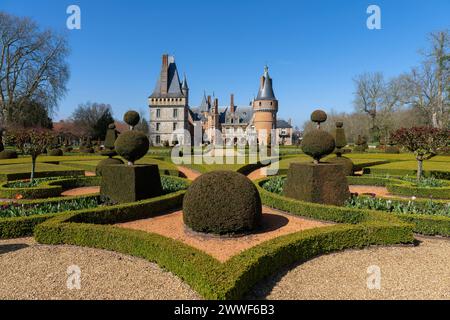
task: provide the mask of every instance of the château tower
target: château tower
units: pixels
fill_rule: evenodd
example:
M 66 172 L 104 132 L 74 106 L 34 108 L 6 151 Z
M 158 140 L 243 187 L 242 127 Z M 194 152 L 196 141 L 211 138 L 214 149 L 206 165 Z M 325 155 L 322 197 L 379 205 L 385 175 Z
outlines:
M 162 65 L 159 79 L 153 92 L 148 99 L 150 110 L 150 140 L 153 145 L 161 145 L 167 142 L 171 145 L 177 142 L 183 143 L 177 136 L 176 140 L 173 135 L 173 131 L 178 131 L 183 129 L 190 131 L 190 128 L 188 120 L 189 116 L 189 91 L 186 76 L 181 84 L 174 57 L 164 54 L 162 57 Z
M 256 98 L 253 102 L 253 111 L 254 113 L 253 124 L 258 134 L 261 143 L 269 144 L 271 131 L 272 129 L 276 129 L 278 105 L 278 101 L 275 96 L 273 90 L 272 84 L 272 80 L 269 75 L 267 66 L 265 66 L 263 75 L 261 78 L 260 86 L 258 94 Z M 262 136 L 261 134 L 261 130 L 265 130 L 266 134 L 266 138 L 265 141 L 261 141 Z

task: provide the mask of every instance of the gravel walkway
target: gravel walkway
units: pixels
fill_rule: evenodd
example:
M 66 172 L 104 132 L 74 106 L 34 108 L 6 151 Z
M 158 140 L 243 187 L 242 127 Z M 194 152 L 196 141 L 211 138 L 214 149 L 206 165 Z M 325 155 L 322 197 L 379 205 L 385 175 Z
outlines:
M 405 246 L 383 247 L 373 247 L 362 250 L 349 250 L 322 256 L 282 272 L 258 285 L 249 296 L 250 298 L 269 299 L 394 299 L 450 299 L 450 239 L 415 237 L 422 242 L 418 247 Z M 368 266 L 380 266 L 381 276 L 381 289 L 367 289 L 367 281 L 369 276 L 367 272 Z
M 199 295 L 174 275 L 161 269 L 156 265 L 141 259 L 108 251 L 64 245 L 60 246 L 49 246 L 36 244 L 34 240 L 30 238 L 0 241 L 0 299 L 144 299 L 200 299 Z M 67 289 L 68 269 L 70 265 L 78 265 L 81 271 L 81 289 Z
M 199 299 L 200 297 L 177 277 L 144 260 L 108 251 L 70 246 L 52 246 L 38 245 L 30 238 L 0 241 L 0 299 Z M 419 237 L 421 244 L 417 246 L 374 247 L 362 250 L 351 250 L 322 256 L 282 272 L 275 276 L 260 283 L 247 298 L 270 299 L 450 299 L 450 239 L 430 238 Z M 66 285 L 67 277 L 67 268 L 71 265 L 78 265 L 81 270 L 81 290 L 68 290 Z M 381 290 L 367 288 L 367 268 L 373 265 L 379 266 L 381 271 Z

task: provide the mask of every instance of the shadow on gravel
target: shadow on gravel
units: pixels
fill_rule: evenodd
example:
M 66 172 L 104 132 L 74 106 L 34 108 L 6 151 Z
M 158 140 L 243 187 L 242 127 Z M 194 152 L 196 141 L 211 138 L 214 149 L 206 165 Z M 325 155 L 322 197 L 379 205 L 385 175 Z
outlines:
M 29 247 L 29 245 L 25 244 L 17 243 L 19 244 L 10 244 L 0 245 L 0 255 L 3 254 L 19 250 Z

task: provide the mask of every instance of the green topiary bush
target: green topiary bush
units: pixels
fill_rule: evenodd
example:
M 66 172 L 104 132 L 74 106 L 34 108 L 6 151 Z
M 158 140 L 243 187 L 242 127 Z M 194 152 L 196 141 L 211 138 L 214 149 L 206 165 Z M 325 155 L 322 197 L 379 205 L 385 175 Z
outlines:
M 335 142 L 333 136 L 327 132 L 319 129 L 314 129 L 307 133 L 304 137 L 302 141 L 301 147 L 304 153 L 310 156 L 317 162 L 319 162 L 321 158 L 333 152 L 335 148 Z
M 123 120 L 129 125 L 132 127 L 136 126 L 139 122 L 140 121 L 140 117 L 139 113 L 133 110 L 132 110 L 125 112 Z
M 17 152 L 13 150 L 10 150 L 6 149 L 1 152 L 0 153 L 0 159 L 14 159 L 18 158 Z
M 50 156 L 62 156 L 64 155 L 62 150 L 58 148 L 50 150 L 49 155 Z
M 105 166 L 112 165 L 117 165 L 124 164 L 124 163 L 121 159 L 115 158 L 106 158 L 98 163 L 95 171 L 97 176 L 102 176 L 102 172 Z
M 327 159 L 327 162 L 331 163 L 338 164 L 342 165 L 344 173 L 347 176 L 349 176 L 353 175 L 355 167 L 354 164 L 351 159 L 341 156 L 337 156 L 337 157 L 329 159 Z
M 214 171 L 202 175 L 193 182 L 186 193 L 183 202 L 183 217 L 184 223 L 194 231 L 218 234 L 226 234 L 241 233 L 253 230 L 259 225 L 262 215 L 262 211 L 261 200 L 258 191 L 253 183 L 246 177 L 239 173 L 231 171 Z
M 149 149 L 149 140 L 145 134 L 139 131 L 128 131 L 119 135 L 119 136 L 115 142 L 115 150 L 118 154 L 131 163 L 133 163 L 137 160 L 141 158 L 146 154 Z

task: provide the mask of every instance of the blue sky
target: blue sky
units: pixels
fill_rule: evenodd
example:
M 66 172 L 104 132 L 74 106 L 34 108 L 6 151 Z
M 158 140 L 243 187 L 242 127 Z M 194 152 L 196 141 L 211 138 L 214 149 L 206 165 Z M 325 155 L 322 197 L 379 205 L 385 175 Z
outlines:
M 229 102 L 229 93 L 234 93 L 237 105 L 247 105 L 257 91 L 264 65 L 268 63 L 280 107 L 279 118 L 292 118 L 295 124 L 300 125 L 309 118 L 310 112 L 319 107 L 325 110 L 352 111 L 354 85 L 352 79 L 362 72 L 382 71 L 388 78 L 407 71 L 421 60 L 418 50 L 427 47 L 426 37 L 429 32 L 450 28 L 450 0 L 390 0 L 386 1 L 344 0 L 277 0 L 230 0 L 226 1 L 174 0 L 167 1 L 131 0 L 0 0 L 0 10 L 22 16 L 31 16 L 41 25 L 67 33 L 71 49 L 69 60 L 71 72 L 67 95 L 60 103 L 56 119 L 67 117 L 79 103 L 90 101 L 109 103 L 113 106 L 114 116 L 118 118 L 129 108 L 147 111 L 147 97 L 153 90 L 160 68 L 162 54 L 166 52 L 174 55 L 181 75 L 186 72 L 191 91 L 191 106 L 199 105 L 204 90 L 210 93 L 214 91 L 222 106 Z M 370 30 L 366 28 L 367 7 L 372 4 L 380 5 L 382 15 L 382 30 Z M 80 5 L 82 29 L 69 31 L 66 27 L 66 8 L 72 4 Z

